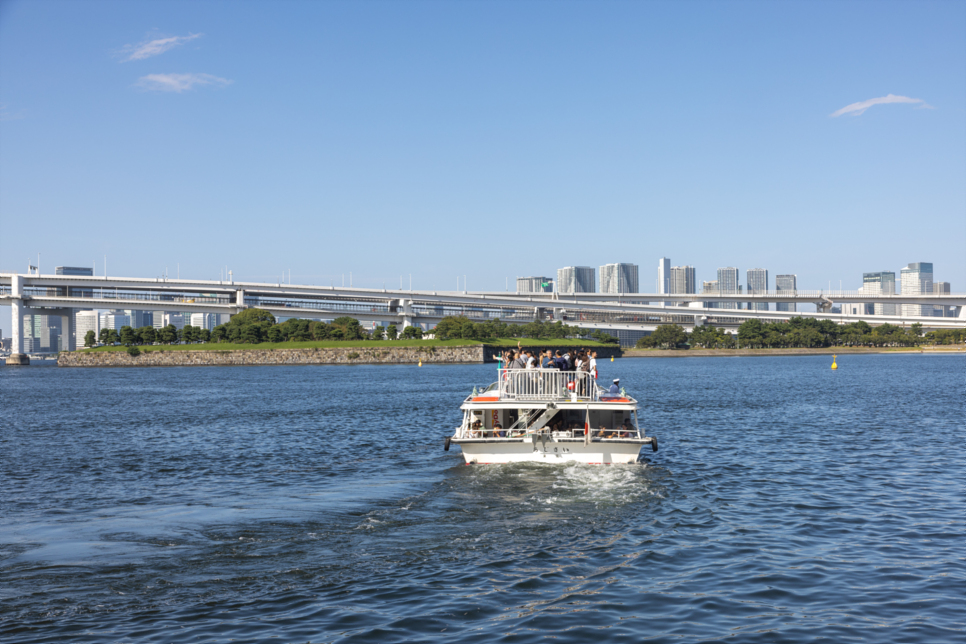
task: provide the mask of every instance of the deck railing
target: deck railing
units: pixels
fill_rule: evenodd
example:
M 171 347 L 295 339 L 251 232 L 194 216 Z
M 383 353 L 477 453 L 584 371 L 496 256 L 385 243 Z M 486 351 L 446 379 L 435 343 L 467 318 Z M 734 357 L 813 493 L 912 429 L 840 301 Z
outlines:
M 557 400 L 598 401 L 598 387 L 591 373 L 560 371 L 556 369 L 500 369 L 499 394 L 501 399 L 525 401 Z

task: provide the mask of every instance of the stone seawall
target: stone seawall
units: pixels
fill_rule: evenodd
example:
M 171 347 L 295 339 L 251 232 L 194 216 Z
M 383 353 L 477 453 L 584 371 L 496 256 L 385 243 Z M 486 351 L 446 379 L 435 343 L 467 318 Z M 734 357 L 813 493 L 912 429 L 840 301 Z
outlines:
M 65 352 L 58 357 L 58 366 L 65 367 L 233 366 L 347 364 L 365 364 L 444 363 L 482 363 L 484 359 L 484 347 L 480 345 L 471 346 L 415 347 L 376 347 L 314 348 L 222 351 L 206 350 L 162 350 L 144 351 L 134 358 L 125 351 Z
M 183 350 L 161 349 L 145 351 L 133 358 L 125 351 L 62 352 L 58 358 L 58 366 L 65 367 L 244 366 L 269 365 L 358 364 L 387 364 L 426 363 L 470 364 L 496 361 L 493 357 L 506 348 L 482 345 L 469 346 L 355 347 L 231 350 Z M 598 347 L 598 360 L 622 356 L 619 347 Z M 565 347 L 548 347 L 541 348 L 564 351 Z M 538 351 L 541 347 L 527 347 Z

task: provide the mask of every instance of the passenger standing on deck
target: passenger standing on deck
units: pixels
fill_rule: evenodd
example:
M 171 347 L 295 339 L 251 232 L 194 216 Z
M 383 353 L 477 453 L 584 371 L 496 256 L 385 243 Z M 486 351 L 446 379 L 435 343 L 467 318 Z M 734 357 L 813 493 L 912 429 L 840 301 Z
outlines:
M 612 384 L 609 389 L 609 393 L 615 395 L 620 393 L 619 379 L 614 379 Z
M 553 367 L 553 356 L 552 351 L 548 349 L 546 352 L 541 352 L 541 368 L 545 369 Z
M 598 376 L 597 367 L 597 351 L 592 351 L 590 359 L 590 369 L 591 377 L 596 380 Z
M 523 358 L 522 353 L 518 352 L 513 352 L 513 359 L 510 368 L 513 369 L 526 369 L 526 364 Z

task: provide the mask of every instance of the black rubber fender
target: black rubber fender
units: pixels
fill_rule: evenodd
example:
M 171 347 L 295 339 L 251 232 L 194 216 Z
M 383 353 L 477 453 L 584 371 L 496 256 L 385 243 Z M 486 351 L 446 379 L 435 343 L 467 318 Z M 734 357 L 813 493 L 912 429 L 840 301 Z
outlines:
M 652 451 L 657 453 L 658 449 L 658 443 L 657 438 L 652 436 L 651 439 Z
M 446 437 L 444 441 L 444 451 L 449 451 L 451 442 L 451 437 Z

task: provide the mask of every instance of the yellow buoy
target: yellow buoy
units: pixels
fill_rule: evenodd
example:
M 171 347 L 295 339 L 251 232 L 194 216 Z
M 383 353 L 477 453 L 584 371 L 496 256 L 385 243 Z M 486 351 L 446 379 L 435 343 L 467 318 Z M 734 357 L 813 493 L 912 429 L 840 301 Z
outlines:
M 610 361 L 613 362 L 614 362 L 614 358 L 615 357 L 611 356 Z
M 831 366 L 832 371 L 833 370 L 837 370 L 838 368 L 838 366 L 836 362 L 836 356 L 837 355 L 833 354 L 833 362 Z
M 421 367 L 422 365 L 421 358 L 418 363 L 418 367 Z

